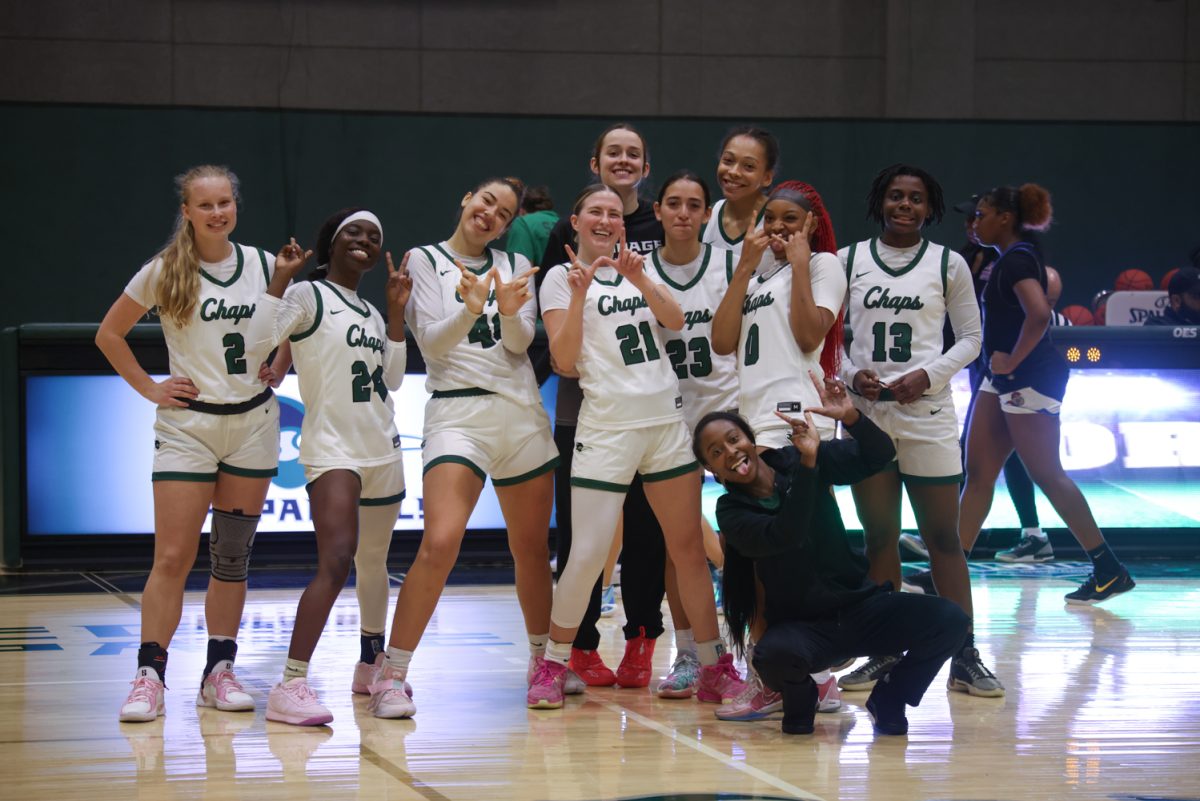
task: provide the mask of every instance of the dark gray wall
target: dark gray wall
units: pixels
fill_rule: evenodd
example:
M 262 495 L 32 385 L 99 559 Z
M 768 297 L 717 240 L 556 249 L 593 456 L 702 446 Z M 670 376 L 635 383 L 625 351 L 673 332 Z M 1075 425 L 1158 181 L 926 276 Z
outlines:
M 167 239 L 176 209 L 170 177 L 190 165 L 203 162 L 229 163 L 243 178 L 244 204 L 236 239 L 276 250 L 290 234 L 309 244 L 326 215 L 349 204 L 367 205 L 382 215 L 387 247 L 395 252 L 443 238 L 452 231 L 458 200 L 477 180 L 493 174 L 517 174 L 532 183 L 549 183 L 561 210 L 588 178 L 586 166 L 593 138 L 611 119 L 375 114 L 331 112 L 0 105 L 0 234 L 6 246 L 6 268 L 0 272 L 0 323 L 98 320 L 138 266 Z M 899 159 L 922 165 L 941 179 L 950 203 L 998 183 L 1037 180 L 1053 191 L 1057 223 L 1046 239 L 1049 261 L 1065 273 L 1065 302 L 1084 300 L 1128 267 L 1144 267 L 1156 277 L 1183 262 L 1189 249 L 1200 243 L 1200 127 L 1194 125 L 1054 123 L 764 120 L 784 145 L 781 177 L 811 181 L 826 197 L 839 240 L 845 243 L 873 233 L 864 216 L 864 195 L 876 170 Z M 652 167 L 649 192 L 665 174 L 687 165 L 710 177 L 726 120 L 635 119 L 649 139 Z M 961 221 L 953 216 L 929 235 L 948 244 L 961 241 Z M 382 271 L 367 283 L 368 296 L 379 299 Z
M 0 0 L 0 99 L 45 102 L 366 110 L 404 112 L 668 116 L 1115 120 L 1200 121 L 1200 0 L 604 0 L 424 0 Z

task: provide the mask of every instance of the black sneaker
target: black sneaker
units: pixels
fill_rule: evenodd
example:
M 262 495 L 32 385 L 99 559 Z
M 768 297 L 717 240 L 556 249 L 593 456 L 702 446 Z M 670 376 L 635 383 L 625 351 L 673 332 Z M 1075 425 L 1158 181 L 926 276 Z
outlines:
M 908 721 L 904 713 L 904 705 L 901 701 L 899 709 L 889 708 L 891 705 L 884 703 L 873 694 L 866 702 L 865 707 L 872 721 L 876 734 L 888 736 L 902 736 L 908 733 Z
M 997 561 L 1009 563 L 1031 563 L 1051 561 L 1054 557 L 1053 549 L 1047 539 L 1029 535 L 1023 536 L 1015 547 L 997 553 L 995 557 Z
M 932 596 L 937 596 L 937 592 L 935 587 L 931 570 L 922 570 L 910 574 L 902 578 L 902 589 L 907 592 Z
M 1103 581 L 1099 581 L 1094 573 L 1090 574 L 1078 589 L 1065 595 L 1065 599 L 1068 604 L 1091 605 L 1104 601 L 1113 596 L 1133 589 L 1136 585 L 1126 568 L 1122 566 L 1118 574 Z
M 839 678 L 838 683 L 839 688 L 846 691 L 867 691 L 874 688 L 877 681 L 889 672 L 900 659 L 898 655 L 871 657 L 868 662 L 855 670 Z
M 1000 697 L 1005 695 L 1005 689 L 996 677 L 981 661 L 979 651 L 975 648 L 965 648 L 953 657 L 947 686 L 951 690 L 958 691 L 981 697 Z

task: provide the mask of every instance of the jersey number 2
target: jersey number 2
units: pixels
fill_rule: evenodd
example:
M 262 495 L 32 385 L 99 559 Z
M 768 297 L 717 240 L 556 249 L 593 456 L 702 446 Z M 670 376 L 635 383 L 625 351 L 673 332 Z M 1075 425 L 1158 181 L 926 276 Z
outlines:
M 222 344 L 225 349 L 224 355 L 228 375 L 235 375 L 245 374 L 247 370 L 247 363 L 244 357 L 245 353 L 244 337 L 240 333 L 229 332 L 222 339 Z
M 615 329 L 615 333 L 620 343 L 620 350 L 625 365 L 633 365 L 660 359 L 661 355 L 653 339 L 653 333 L 647 321 L 642 321 L 636 327 L 632 324 L 621 325 Z M 644 342 L 645 350 L 640 346 Z
M 912 329 L 911 324 L 900 322 L 892 323 L 889 328 L 883 321 L 875 323 L 872 327 L 874 342 L 872 357 L 873 362 L 880 362 L 889 361 L 899 363 L 907 362 L 911 359 Z M 889 334 L 892 338 L 892 345 L 890 349 L 886 347 L 886 338 Z
M 378 366 L 372 371 L 364 361 L 358 360 L 351 365 L 351 371 L 354 377 L 352 384 L 352 402 L 368 402 L 371 398 L 372 388 L 378 394 L 381 400 L 387 400 L 388 392 L 382 376 L 382 366 Z

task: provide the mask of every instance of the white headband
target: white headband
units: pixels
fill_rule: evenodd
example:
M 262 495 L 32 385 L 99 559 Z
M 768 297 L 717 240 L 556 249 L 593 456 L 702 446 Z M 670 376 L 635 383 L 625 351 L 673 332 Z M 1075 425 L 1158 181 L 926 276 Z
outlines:
M 381 222 L 375 214 L 369 211 L 364 210 L 353 213 L 343 220 L 335 230 L 331 239 L 335 239 L 340 231 L 352 222 L 359 221 L 368 221 L 374 224 L 380 230 L 380 245 L 382 245 L 382 238 L 383 234 Z

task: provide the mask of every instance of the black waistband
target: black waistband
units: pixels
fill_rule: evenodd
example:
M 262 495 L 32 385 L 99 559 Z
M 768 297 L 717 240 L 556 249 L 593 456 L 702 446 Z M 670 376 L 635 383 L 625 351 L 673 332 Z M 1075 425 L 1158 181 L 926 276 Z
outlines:
M 469 388 L 450 390 L 436 390 L 432 392 L 431 399 L 451 398 L 474 397 L 492 395 L 497 394 L 490 390 L 473 387 Z
M 219 404 L 200 401 L 183 399 L 190 410 L 215 415 L 236 415 L 252 410 L 266 403 L 274 394 L 272 389 L 269 387 L 264 389 L 261 393 L 246 401 L 234 404 Z

